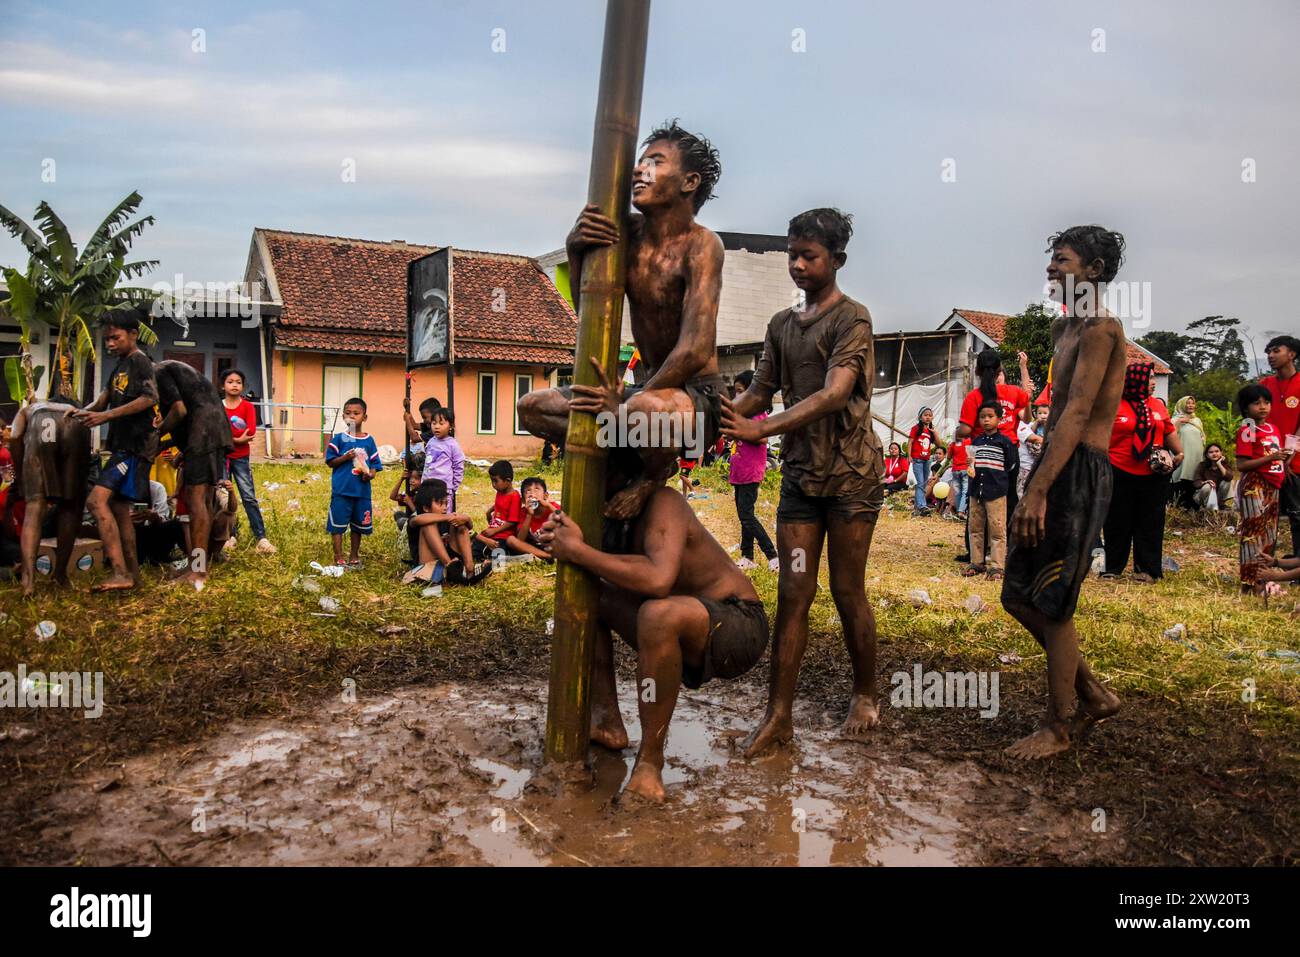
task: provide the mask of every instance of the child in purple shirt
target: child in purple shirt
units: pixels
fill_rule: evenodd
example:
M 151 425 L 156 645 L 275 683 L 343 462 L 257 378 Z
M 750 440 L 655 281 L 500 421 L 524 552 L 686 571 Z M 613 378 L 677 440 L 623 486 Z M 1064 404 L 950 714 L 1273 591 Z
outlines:
M 769 568 L 775 571 L 779 566 L 776 550 L 768 534 L 754 512 L 759 487 L 767 468 L 767 444 L 765 440 L 758 443 L 738 442 L 730 460 L 729 481 L 733 488 L 742 534 L 740 549 L 742 558 L 736 564 L 743 569 L 758 567 L 753 560 L 753 546 L 756 541 L 768 561 Z M 741 393 L 747 390 L 753 377 L 753 370 L 745 370 L 736 376 L 736 391 Z M 764 411 L 753 418 L 758 422 L 768 416 Z
M 432 436 L 426 444 L 424 467 L 421 478 L 422 483 L 431 479 L 439 479 L 446 483 L 450 498 L 449 511 L 455 512 L 455 495 L 463 479 L 465 455 L 454 436 L 454 414 L 449 408 L 440 407 L 434 411 L 430 424 Z

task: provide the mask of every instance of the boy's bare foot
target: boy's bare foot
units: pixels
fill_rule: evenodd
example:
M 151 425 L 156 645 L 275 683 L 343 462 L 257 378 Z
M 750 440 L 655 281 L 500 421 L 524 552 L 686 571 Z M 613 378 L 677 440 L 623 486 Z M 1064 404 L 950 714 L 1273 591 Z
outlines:
M 1068 750 L 1071 742 L 1069 735 L 1062 724 L 1050 724 L 1042 726 L 1034 732 L 1007 748 L 1006 753 L 1010 756 L 1026 760 L 1042 759 Z
M 621 751 L 629 746 L 629 738 L 620 713 L 616 707 L 611 710 L 598 708 L 593 705 L 591 721 L 590 740 L 610 750 Z
M 1099 686 L 1094 692 L 1090 700 L 1080 699 L 1078 709 L 1072 718 L 1069 732 L 1072 737 L 1081 738 L 1095 724 L 1114 716 L 1121 709 L 1121 699 L 1108 689 Z
M 661 770 L 652 764 L 638 760 L 624 791 L 632 793 L 656 803 L 662 803 L 666 797 L 666 793 L 662 778 Z
M 30 598 L 34 592 L 34 580 L 32 576 L 24 574 L 21 581 L 22 597 L 26 598 Z
M 874 699 L 865 695 L 854 694 L 851 699 L 848 714 L 841 728 L 841 736 L 852 737 L 859 736 L 878 725 L 879 721 L 878 705 Z
M 639 478 L 615 494 L 607 503 L 604 512 L 606 517 L 622 520 L 630 519 L 640 514 L 650 495 L 661 486 L 662 482 L 657 483 L 645 478 Z
M 103 592 L 121 590 L 128 590 L 135 587 L 136 583 L 131 577 L 124 575 L 112 574 L 108 579 L 93 586 L 91 590 L 94 592 Z
M 742 743 L 744 758 L 754 758 L 769 747 L 789 743 L 793 738 L 792 718 L 788 715 L 775 715 L 770 712 L 765 717 L 762 724 L 752 732 Z

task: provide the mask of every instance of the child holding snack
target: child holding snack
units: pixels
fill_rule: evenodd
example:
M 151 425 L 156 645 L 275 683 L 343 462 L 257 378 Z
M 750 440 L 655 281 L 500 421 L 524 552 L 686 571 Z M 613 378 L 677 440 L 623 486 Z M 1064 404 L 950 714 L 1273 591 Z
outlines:
M 560 509 L 560 504 L 548 499 L 548 491 L 544 480 L 539 477 L 530 477 L 521 482 L 520 491 L 522 498 L 522 513 L 518 530 L 505 540 L 507 551 L 518 554 L 529 554 L 546 561 L 552 561 L 552 557 L 542 546 L 538 536 L 542 527 L 553 512 Z
M 326 463 L 332 470 L 332 491 L 326 527 L 332 538 L 335 565 L 358 570 L 361 566 L 359 552 L 362 535 L 371 535 L 373 529 L 371 491 L 371 480 L 382 467 L 374 438 L 361 430 L 368 414 L 366 404 L 359 396 L 345 401 L 342 413 L 346 429 L 331 438 L 326 451 Z M 342 551 L 342 535 L 345 530 L 350 530 L 350 555 L 345 561 Z

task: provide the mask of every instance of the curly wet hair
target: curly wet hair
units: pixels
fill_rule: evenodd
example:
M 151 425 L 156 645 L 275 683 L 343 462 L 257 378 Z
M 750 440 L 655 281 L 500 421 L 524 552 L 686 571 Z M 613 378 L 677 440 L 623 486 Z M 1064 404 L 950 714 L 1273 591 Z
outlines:
M 1099 259 L 1103 262 L 1102 271 L 1098 279 L 1101 283 L 1113 280 L 1123 262 L 1126 242 L 1122 234 L 1099 225 L 1094 225 L 1073 226 L 1049 237 L 1046 251 L 1050 252 L 1058 248 L 1067 247 L 1074 250 L 1084 264 L 1090 264 Z
M 810 239 L 823 244 L 833 255 L 844 252 L 853 234 L 852 215 L 833 208 L 817 208 L 798 214 L 789 221 L 787 235 L 791 239 Z
M 695 211 L 698 212 L 705 202 L 714 197 L 714 189 L 722 171 L 718 150 L 711 143 L 708 139 L 683 129 L 676 118 L 666 121 L 648 134 L 642 144 L 643 148 L 658 140 L 665 140 L 673 144 L 681 154 L 684 171 L 700 174 L 700 183 L 692 197 Z

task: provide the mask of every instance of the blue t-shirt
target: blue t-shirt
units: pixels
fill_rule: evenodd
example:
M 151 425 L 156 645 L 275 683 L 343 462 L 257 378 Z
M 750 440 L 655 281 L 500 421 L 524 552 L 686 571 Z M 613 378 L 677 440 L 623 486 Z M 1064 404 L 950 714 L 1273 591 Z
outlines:
M 377 472 L 382 470 L 376 443 L 372 436 L 366 435 L 358 437 L 343 433 L 338 433 L 331 438 L 326 451 L 326 459 L 334 459 L 341 455 L 353 456 L 358 448 L 365 453 L 369 467 Z M 333 468 L 332 481 L 332 494 L 369 499 L 371 495 L 371 482 L 362 480 L 360 476 L 353 471 L 356 462 L 350 459 Z

